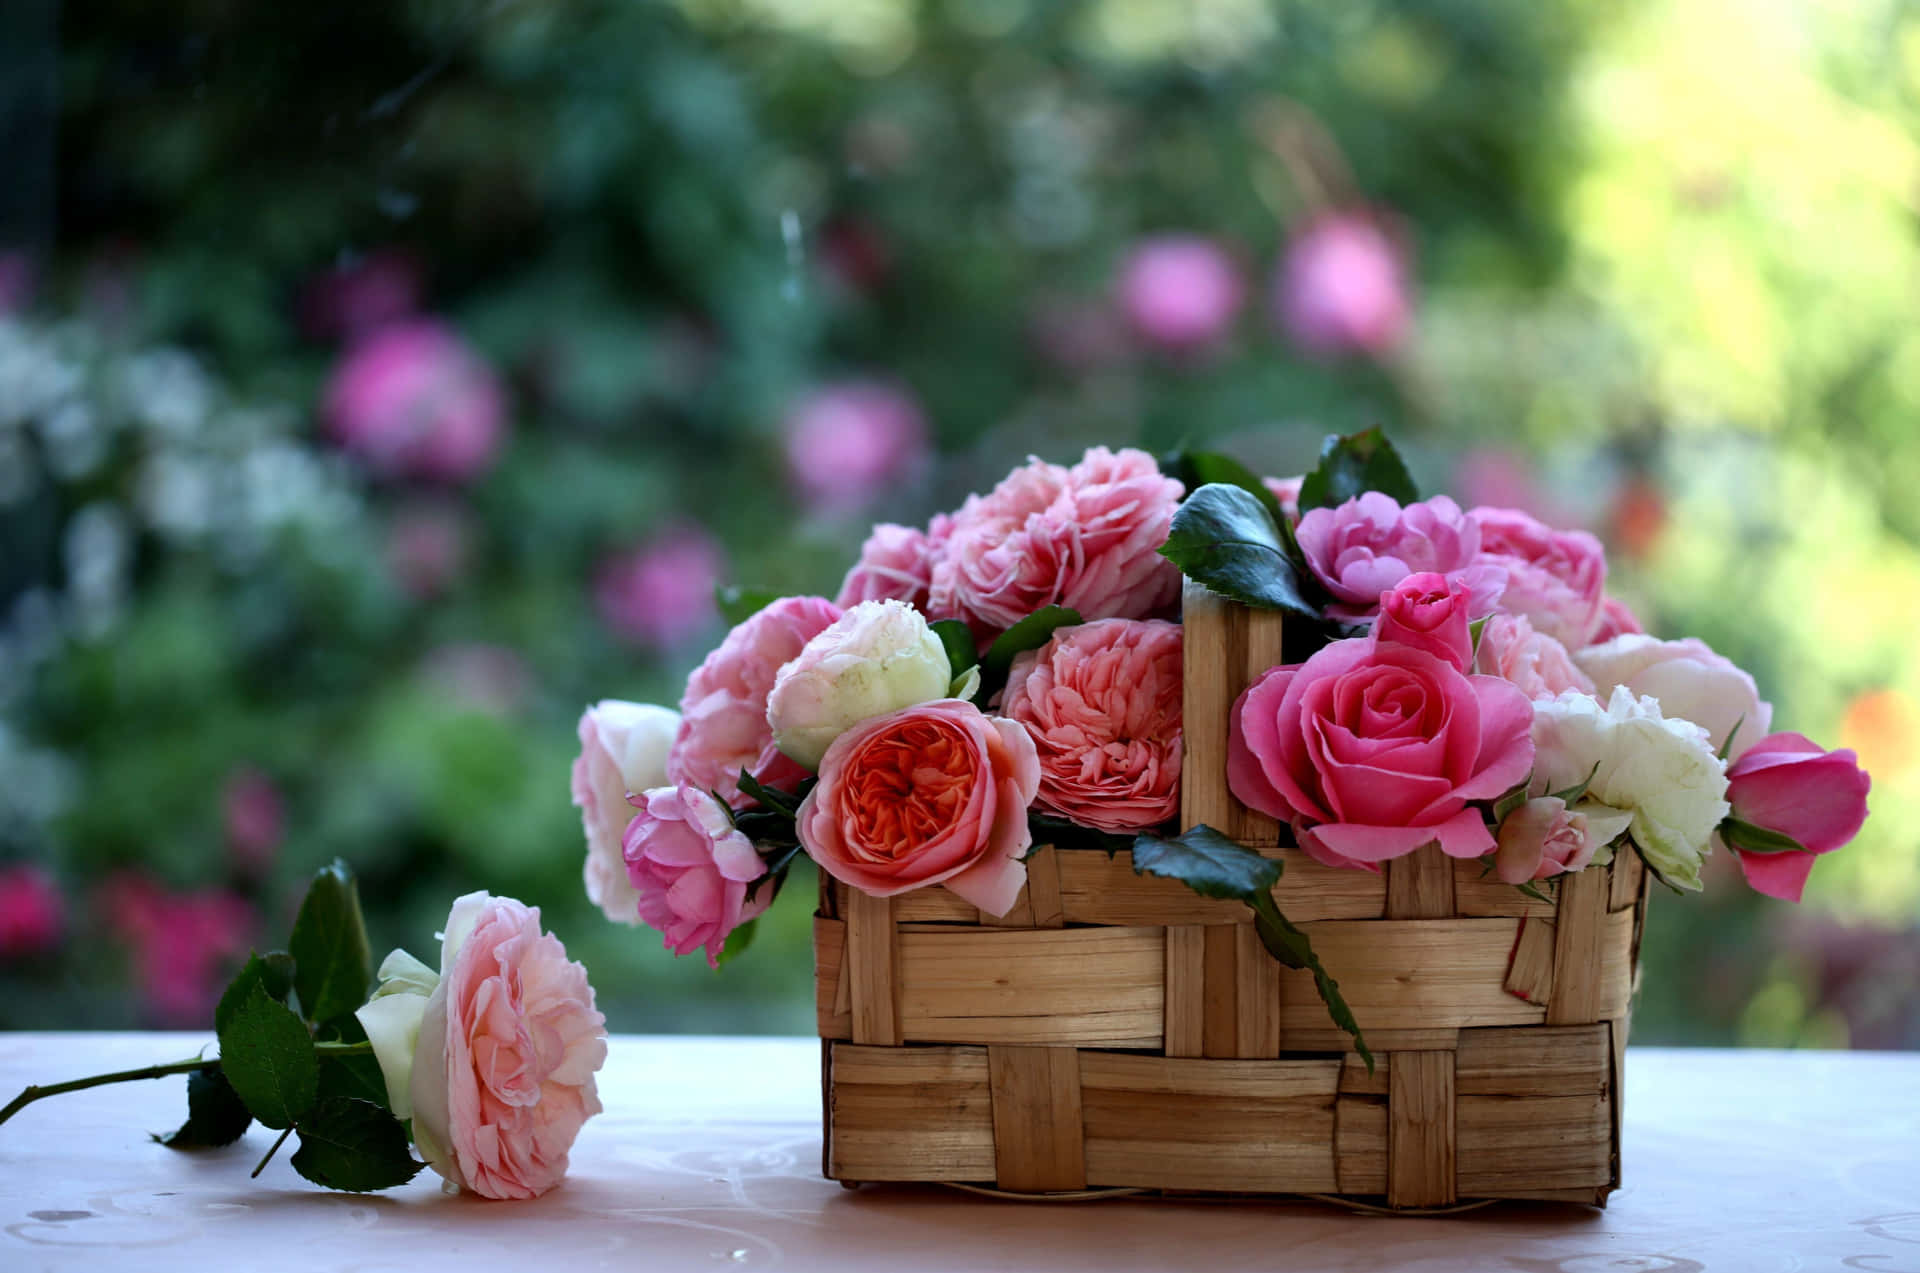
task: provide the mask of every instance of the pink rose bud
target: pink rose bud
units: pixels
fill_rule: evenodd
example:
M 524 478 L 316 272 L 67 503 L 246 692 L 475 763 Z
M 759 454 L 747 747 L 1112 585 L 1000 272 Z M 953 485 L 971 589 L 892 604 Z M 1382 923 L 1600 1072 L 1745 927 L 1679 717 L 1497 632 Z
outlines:
M 1341 213 L 1315 221 L 1292 240 L 1277 278 L 1275 299 L 1278 315 L 1294 341 L 1310 354 L 1326 356 L 1356 353 L 1380 356 L 1395 347 L 1406 333 L 1410 311 L 1403 248 L 1373 219 L 1364 213 Z
M 390 324 L 368 335 L 336 367 L 325 391 L 321 412 L 329 437 L 379 475 L 458 483 L 475 478 L 493 463 L 506 427 L 504 393 L 492 370 L 455 333 L 439 322 L 422 319 Z
M 1230 255 L 1212 240 L 1192 235 L 1167 235 L 1144 240 L 1133 249 L 1120 271 L 1119 294 L 1122 309 L 1132 327 L 1147 343 L 1172 353 L 1194 353 L 1217 344 L 1228 332 L 1243 303 L 1244 291 L 1239 272 Z
M 583 878 L 588 896 L 614 923 L 638 924 L 640 899 L 630 883 L 623 854 L 624 835 L 633 813 L 628 796 L 666 784 L 666 761 L 680 722 L 679 714 L 664 707 L 605 699 L 584 712 L 577 726 L 581 749 L 571 771 L 572 802 L 580 808 L 588 849 Z
M 746 835 L 734 829 L 728 810 L 704 790 L 684 785 L 656 787 L 630 800 L 637 811 L 624 833 L 623 852 L 629 879 L 638 896 L 640 920 L 662 933 L 665 948 L 680 956 L 704 947 L 710 966 L 716 967 L 728 934 L 761 914 L 772 900 L 773 887 L 763 884 L 751 902 L 747 900 L 748 885 L 767 873 L 765 865 Z
M 1469 671 L 1473 650 L 1468 613 L 1472 598 L 1464 581 L 1429 572 L 1408 575 L 1380 597 L 1380 615 L 1372 630 L 1372 638 L 1422 649 L 1440 658 L 1462 672 Z
M 1263 484 L 1279 503 L 1283 513 L 1291 523 L 1297 526 L 1300 518 L 1299 499 L 1304 480 L 1302 475 L 1281 478 L 1267 477 L 1262 479 Z
M 1574 654 L 1579 668 L 1592 678 L 1597 694 L 1604 699 L 1617 686 L 1625 685 L 1634 695 L 1656 698 L 1663 717 L 1685 719 L 1705 728 L 1716 751 L 1732 740 L 1726 755 L 1731 762 L 1768 733 L 1772 717 L 1772 705 L 1761 699 L 1754 678 L 1696 638 L 1664 642 L 1647 635 L 1623 635 L 1599 646 L 1590 646 Z
M 1792 902 L 1800 901 L 1816 856 L 1840 848 L 1852 840 L 1866 820 L 1870 779 L 1851 750 L 1826 751 L 1800 734 L 1786 732 L 1766 736 L 1753 743 L 1728 770 L 1728 796 L 1734 818 L 1796 839 L 1808 852 L 1764 853 L 1734 850 L 1749 884 L 1758 892 Z
M 787 468 L 799 493 L 814 509 L 833 515 L 865 505 L 882 492 L 906 480 L 925 467 L 929 457 L 928 428 L 919 404 L 902 388 L 886 383 L 854 381 L 828 386 L 799 401 L 785 423 Z
M 626 552 L 616 554 L 601 564 L 594 581 L 594 599 L 597 612 L 608 629 L 627 642 L 656 650 L 675 650 L 708 629 L 719 615 L 714 598 L 716 584 L 725 573 L 726 559 L 720 543 L 699 526 L 683 525 L 667 529 Z
M 1602 605 L 1600 626 L 1589 639 L 1590 644 L 1597 645 L 1606 643 L 1621 635 L 1637 635 L 1645 633 L 1645 628 L 1630 607 L 1617 598 L 1604 597 Z
M 1483 629 L 1476 654 L 1474 671 L 1508 680 L 1533 699 L 1550 699 L 1569 689 L 1593 695 L 1595 684 L 1574 662 L 1566 647 L 1551 637 L 1536 631 L 1525 616 L 1498 614 L 1488 619 Z
M 1541 797 L 1528 800 L 1509 814 L 1500 825 L 1494 859 L 1495 874 L 1505 883 L 1517 885 L 1583 869 L 1591 863 L 1597 851 L 1625 831 L 1631 822 L 1633 813 L 1587 803 L 1570 810 L 1560 798 Z
M 803 847 L 825 873 L 872 896 L 888 897 L 937 883 L 990 915 L 1003 915 L 1014 905 L 1027 876 L 1022 857 L 1031 843 L 1026 814 L 1041 779 L 1035 746 L 1023 725 L 984 714 L 970 703 L 948 698 L 871 719 L 840 736 L 827 751 L 820 768 L 820 781 L 801 804 L 796 827 Z
M 49 952 L 59 944 L 65 927 L 64 909 L 60 892 L 52 876 L 40 866 L 22 863 L 0 869 L 0 959 L 20 959 Z
M 1412 573 L 1436 573 L 1465 584 L 1471 596 L 1469 615 L 1474 619 L 1491 612 L 1499 599 L 1505 571 L 1480 562 L 1481 537 L 1478 526 L 1450 498 L 1439 496 L 1405 506 L 1379 491 L 1369 491 L 1333 508 L 1315 508 L 1302 514 L 1296 536 L 1310 568 L 1335 598 L 1327 613 L 1350 622 L 1368 622 L 1378 611 L 1382 596 Z
M 936 545 L 926 533 L 915 528 L 888 523 L 877 524 L 861 548 L 860 559 L 845 577 L 835 604 L 845 608 L 867 601 L 900 600 L 924 609 L 927 600 Z
M 1015 657 L 1005 692 L 1003 715 L 1025 726 L 1037 749 L 1041 771 L 1036 806 L 1081 825 L 1118 833 L 1153 828 L 1178 816 L 1183 741 L 1181 627 L 1168 621 L 1113 619 L 1058 629 L 1044 647 Z
M 271 865 L 285 835 L 285 812 L 279 789 L 268 776 L 256 769 L 243 768 L 229 775 L 222 794 L 222 815 L 228 850 L 236 862 L 249 872 L 261 874 Z
M 1476 507 L 1468 515 L 1479 527 L 1483 563 L 1496 567 L 1506 575 L 1500 608 L 1511 613 L 1526 615 L 1536 629 L 1574 649 L 1587 645 L 1600 622 L 1607 568 L 1603 547 L 1595 537 L 1582 531 L 1556 531 L 1526 513 L 1513 509 Z

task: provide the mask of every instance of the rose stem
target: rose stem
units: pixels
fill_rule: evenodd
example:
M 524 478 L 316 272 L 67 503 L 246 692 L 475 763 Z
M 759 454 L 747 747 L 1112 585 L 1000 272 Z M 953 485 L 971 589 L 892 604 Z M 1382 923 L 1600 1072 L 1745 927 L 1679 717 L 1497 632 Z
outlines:
M 204 1057 L 190 1060 L 98 1075 L 49 1085 L 29 1085 L 0 1112 L 0 1123 L 4 1123 L 25 1106 L 43 1098 L 118 1082 L 161 1078 L 177 1074 L 189 1073 L 219 1063 Z

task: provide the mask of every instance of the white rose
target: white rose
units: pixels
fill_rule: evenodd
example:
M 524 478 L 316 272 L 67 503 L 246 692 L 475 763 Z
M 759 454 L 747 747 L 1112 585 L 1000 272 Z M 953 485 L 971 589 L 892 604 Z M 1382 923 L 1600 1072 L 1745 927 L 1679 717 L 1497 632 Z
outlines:
M 1593 775 L 1586 798 L 1632 814 L 1629 834 L 1652 867 L 1677 887 L 1699 890 L 1699 865 L 1709 849 L 1711 837 L 1728 812 L 1726 772 L 1705 729 L 1690 720 L 1664 718 L 1660 704 L 1650 697 L 1637 697 L 1624 686 L 1615 688 L 1604 709 L 1593 697 L 1572 690 L 1534 703 L 1535 768 L 1529 790 L 1536 795 L 1576 787 Z
M 1748 747 L 1770 733 L 1772 706 L 1761 698 L 1753 677 L 1697 639 L 1665 641 L 1643 634 L 1625 634 L 1599 645 L 1586 647 L 1575 654 L 1575 662 L 1595 682 L 1597 695 L 1605 698 L 1615 687 L 1624 685 L 1635 695 L 1655 698 L 1664 718 L 1690 720 L 1706 729 L 1716 753 L 1737 728 L 1727 759 L 1736 760 Z
M 578 729 L 582 749 L 571 771 L 573 803 L 581 809 L 588 850 L 584 870 L 586 893 L 612 921 L 638 925 L 638 895 L 629 881 L 622 852 L 623 834 L 634 813 L 626 796 L 666 784 L 666 761 L 681 720 L 678 713 L 663 707 L 605 699 L 582 714 Z
M 366 1033 L 382 1072 L 394 1116 L 403 1120 L 412 1117 L 411 1077 L 421 1024 L 431 996 L 440 980 L 440 974 L 403 950 L 395 949 L 382 961 L 377 974 L 380 983 L 370 1000 L 354 1013 Z

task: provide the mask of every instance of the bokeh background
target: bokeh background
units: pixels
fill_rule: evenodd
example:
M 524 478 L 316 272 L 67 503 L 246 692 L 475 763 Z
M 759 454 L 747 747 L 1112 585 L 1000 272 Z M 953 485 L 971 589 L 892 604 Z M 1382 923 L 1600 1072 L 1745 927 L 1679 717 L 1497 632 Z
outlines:
M 1087 444 L 1214 444 L 1275 475 L 1302 470 L 1325 432 L 1386 424 L 1427 489 L 1524 508 L 1607 539 L 1616 589 L 1662 634 L 1697 634 L 1756 674 L 1783 725 L 1858 751 L 1874 776 L 1873 821 L 1851 849 L 1822 861 L 1798 910 L 1753 897 L 1723 861 L 1702 897 L 1655 899 L 1637 1041 L 1920 1048 L 1920 322 L 1920 6 L 1895 0 L 1753 4 L 1730 0 L 678 0 L 340 0 L 327 4 L 8 0 L 0 26 L 0 1026 L 203 1025 L 210 998 L 249 945 L 280 940 L 307 874 L 337 854 L 359 870 L 377 945 L 426 949 L 452 895 L 481 885 L 535 902 L 589 968 L 616 1029 L 810 1031 L 806 905 L 777 907 L 748 956 L 715 973 L 599 916 L 580 891 L 581 837 L 566 782 L 578 711 L 599 696 L 670 702 L 719 629 L 714 581 L 831 592 L 872 520 L 922 521 L 1033 452 L 1068 460 Z

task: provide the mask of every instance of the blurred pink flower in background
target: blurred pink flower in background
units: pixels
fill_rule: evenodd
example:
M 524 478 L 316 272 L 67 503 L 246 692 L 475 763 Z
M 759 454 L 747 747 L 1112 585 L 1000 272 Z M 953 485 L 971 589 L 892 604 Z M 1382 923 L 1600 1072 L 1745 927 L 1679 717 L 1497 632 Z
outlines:
M 827 385 L 802 397 L 787 414 L 784 426 L 789 477 L 804 500 L 818 512 L 845 513 L 864 505 L 882 491 L 923 469 L 929 457 L 928 427 L 919 403 L 902 387 L 886 382 L 856 380 Z
M 26 309 L 31 302 L 37 289 L 38 272 L 32 257 L 26 251 L 0 251 L 0 317 Z
M 65 927 L 63 902 L 57 885 L 49 872 L 37 865 L 22 863 L 0 868 L 0 959 L 17 959 L 50 951 L 59 944 Z
M 285 835 L 285 809 L 278 787 L 266 774 L 252 767 L 242 767 L 230 772 L 222 792 L 222 821 L 228 851 L 235 863 L 251 874 L 263 874 L 271 865 Z
M 130 950 L 146 1019 L 164 1028 L 206 1028 L 227 976 L 246 953 L 259 924 L 247 901 L 220 888 L 171 893 L 143 874 L 124 870 L 109 877 L 98 893 L 99 908 L 112 933 Z
M 520 653 L 505 646 L 482 643 L 456 643 L 439 646 L 428 652 L 421 663 L 421 675 L 429 684 L 456 700 L 462 706 L 491 715 L 510 715 L 524 705 L 532 691 L 535 679 Z
M 433 501 L 417 501 L 399 507 L 387 529 L 385 556 L 390 575 L 407 594 L 417 600 L 427 600 L 445 594 L 466 569 L 469 552 L 469 517 L 455 504 Z
M 1141 240 L 1132 250 L 1119 272 L 1119 304 L 1133 330 L 1147 343 L 1170 353 L 1192 353 L 1217 344 L 1229 331 L 1243 303 L 1245 291 L 1237 265 L 1227 251 L 1210 239 L 1193 235 L 1170 234 Z
M 413 315 L 422 296 L 421 267 L 412 256 L 399 250 L 386 249 L 337 265 L 314 276 L 305 286 L 299 302 L 300 325 L 315 339 L 352 342 L 388 324 Z
M 1054 296 L 1035 301 L 1027 323 L 1034 350 L 1058 368 L 1073 373 L 1086 373 L 1119 363 L 1129 355 L 1130 341 L 1125 323 L 1110 304 L 1079 298 Z
M 324 393 L 321 413 L 328 436 L 380 475 L 459 483 L 475 477 L 493 463 L 506 426 L 504 392 L 492 369 L 452 330 L 438 321 L 422 319 L 391 324 L 368 335 L 338 362 Z
M 870 294 L 881 286 L 892 273 L 893 254 L 887 241 L 877 225 L 862 219 L 844 217 L 831 220 L 820 232 L 817 243 L 817 260 L 828 281 L 841 292 L 852 295 Z
M 1465 507 L 1486 506 L 1518 509 L 1549 523 L 1560 520 L 1548 515 L 1553 511 L 1550 502 L 1536 480 L 1531 466 L 1523 456 L 1496 447 L 1476 447 L 1465 452 L 1455 464 L 1451 490 Z
M 1410 313 L 1404 248 L 1374 219 L 1362 211 L 1328 215 L 1310 224 L 1293 238 L 1277 275 L 1274 302 L 1277 315 L 1293 339 L 1309 354 L 1324 356 L 1359 353 L 1379 356 L 1396 346 L 1405 334 Z
M 709 628 L 718 616 L 714 592 L 726 569 L 725 553 L 717 540 L 701 526 L 685 524 L 668 528 L 631 549 L 611 556 L 600 565 L 594 584 L 594 602 L 602 622 L 621 639 L 663 651 L 677 648 Z

